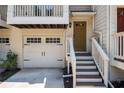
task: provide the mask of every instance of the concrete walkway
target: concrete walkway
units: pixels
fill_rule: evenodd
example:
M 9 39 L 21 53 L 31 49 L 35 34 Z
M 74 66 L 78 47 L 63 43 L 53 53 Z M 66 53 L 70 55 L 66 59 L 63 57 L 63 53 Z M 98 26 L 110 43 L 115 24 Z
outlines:
M 64 84 L 62 76 L 62 70 L 60 69 L 24 69 L 14 75 L 4 82 L 0 84 L 0 88 L 64 88 Z

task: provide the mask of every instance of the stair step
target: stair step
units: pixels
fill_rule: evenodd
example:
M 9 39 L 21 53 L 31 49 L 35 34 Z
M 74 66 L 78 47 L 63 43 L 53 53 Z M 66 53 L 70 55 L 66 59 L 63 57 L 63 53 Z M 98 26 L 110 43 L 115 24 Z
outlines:
M 101 76 L 99 75 L 76 75 L 76 78 L 101 78 Z
M 77 66 L 76 69 L 96 69 L 96 66 Z
M 86 52 L 78 51 L 75 52 L 76 58 L 76 87 L 84 87 L 88 86 L 97 87 L 95 86 L 100 87 L 105 87 L 105 86 L 102 81 L 103 81 L 98 70 L 97 69 L 96 64 L 95 66 L 94 60 L 90 53 Z
M 107 88 L 104 86 L 100 86 L 88 85 L 83 85 L 81 86 L 76 86 L 76 88 Z
M 76 82 L 97 82 L 95 83 L 99 82 L 102 82 L 102 78 L 78 78 L 77 77 Z
M 96 69 L 76 69 L 77 72 L 95 72 L 99 70 Z
M 76 75 L 99 75 L 99 72 L 97 71 L 93 71 L 95 72 L 76 72 Z
M 82 51 L 75 51 L 75 53 L 88 53 L 90 52 Z
M 93 59 L 93 57 L 91 56 L 76 56 L 76 59 Z
M 90 82 L 78 82 L 75 84 L 79 87 L 87 86 L 90 87 L 88 86 L 94 87 L 92 86 L 97 87 L 95 86 L 101 87 L 105 87 L 105 85 L 101 82 L 96 82 L 98 83 L 92 82 L 88 83 Z
M 81 64 L 77 63 L 76 66 L 97 66 L 94 64 Z
M 76 61 L 76 63 L 81 64 L 94 64 L 94 61 Z
M 92 59 L 80 59 L 76 58 L 76 61 L 95 61 Z
M 91 54 L 89 53 L 75 53 L 76 56 L 91 56 Z

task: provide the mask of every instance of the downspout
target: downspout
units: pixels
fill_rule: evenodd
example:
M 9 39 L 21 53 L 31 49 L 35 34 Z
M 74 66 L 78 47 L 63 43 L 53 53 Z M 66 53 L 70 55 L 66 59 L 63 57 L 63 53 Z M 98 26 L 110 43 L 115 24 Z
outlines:
M 108 50 L 108 54 L 110 61 L 109 62 L 108 72 L 109 71 L 108 75 L 109 73 L 108 78 L 110 82 L 110 72 L 111 74 L 110 70 L 111 72 L 110 65 L 111 67 L 110 60 L 111 62 L 110 53 L 110 41 L 111 33 L 110 35 L 111 31 L 110 24 L 111 26 L 110 19 L 111 21 L 110 16 L 111 16 L 110 11 L 110 4 L 108 7 L 108 32 L 109 30 L 108 35 L 109 33 L 108 37 L 109 35 L 108 40 L 108 48 L 109 46 Z

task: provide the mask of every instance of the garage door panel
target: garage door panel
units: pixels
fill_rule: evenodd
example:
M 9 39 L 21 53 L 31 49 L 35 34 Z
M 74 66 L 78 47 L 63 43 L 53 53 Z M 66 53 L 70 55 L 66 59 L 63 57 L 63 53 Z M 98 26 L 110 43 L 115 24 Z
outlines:
M 53 46 L 48 46 L 48 47 L 46 46 L 46 49 L 47 51 L 46 51 L 46 55 L 45 56 L 46 58 L 45 59 L 46 59 L 46 61 L 49 61 L 49 65 L 53 66 L 53 67 L 64 67 L 64 64 L 63 64 L 64 62 L 63 62 L 64 61 L 63 58 L 64 58 L 63 47 L 61 46 L 61 49 L 60 46 L 55 46 L 54 44 Z M 48 58 L 47 58 L 48 57 Z
M 4 36 L 0 37 L 0 59 L 2 59 L 6 60 L 6 56 L 8 52 L 10 49 L 10 43 L 9 36 Z
M 39 43 L 38 43 L 34 41 L 36 40 L 32 41 L 29 42 L 28 40 L 28 43 L 30 43 L 31 44 L 28 44 L 27 43 L 27 37 L 28 39 L 29 40 L 29 36 L 28 36 L 24 37 L 24 60 L 27 60 L 25 61 L 24 62 L 24 67 L 50 67 L 50 68 L 52 67 L 56 67 L 63 68 L 64 66 L 64 52 L 63 37 L 61 36 L 56 36 L 58 37 L 54 36 L 55 37 L 51 36 L 53 37 L 49 36 L 44 37 L 42 36 L 35 36 L 31 37 L 30 35 L 30 38 L 40 38 L 43 40 Z

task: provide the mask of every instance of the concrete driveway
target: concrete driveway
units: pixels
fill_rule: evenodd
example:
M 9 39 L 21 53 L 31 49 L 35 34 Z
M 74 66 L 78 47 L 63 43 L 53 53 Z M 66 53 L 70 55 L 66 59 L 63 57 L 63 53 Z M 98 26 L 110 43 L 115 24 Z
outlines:
M 62 70 L 60 69 L 23 69 L 2 83 L 0 84 L 0 88 L 64 88 L 64 85 L 62 75 Z

